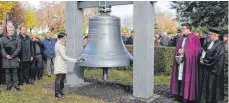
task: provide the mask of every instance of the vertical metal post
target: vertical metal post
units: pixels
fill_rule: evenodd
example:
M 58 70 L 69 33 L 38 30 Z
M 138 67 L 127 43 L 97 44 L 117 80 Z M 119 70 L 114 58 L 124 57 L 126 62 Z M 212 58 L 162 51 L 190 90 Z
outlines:
M 152 97 L 153 96 L 154 84 L 154 62 L 151 61 L 154 61 L 154 21 L 154 15 L 153 13 L 154 9 L 153 4 L 150 3 L 150 1 L 134 1 L 133 6 L 133 15 L 134 19 L 133 23 L 134 37 L 135 35 L 134 42 L 134 47 L 133 54 L 134 58 L 133 62 L 133 96 L 137 98 L 148 99 Z
M 68 34 L 67 39 L 66 50 L 67 48 L 67 55 L 74 58 L 77 58 L 80 54 L 83 49 L 83 11 L 79 9 L 78 8 L 78 1 L 67 1 L 66 4 L 66 33 Z M 71 85 L 73 86 L 81 84 L 85 83 L 84 82 L 84 71 L 83 67 L 81 67 L 77 65 L 74 63 L 69 63 L 68 61 L 68 66 L 67 81 L 67 85 Z

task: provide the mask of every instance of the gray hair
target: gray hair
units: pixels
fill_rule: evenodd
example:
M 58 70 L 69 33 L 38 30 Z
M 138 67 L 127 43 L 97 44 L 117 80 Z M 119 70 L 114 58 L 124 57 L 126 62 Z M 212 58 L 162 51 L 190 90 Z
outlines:
M 13 25 L 12 24 L 8 24 L 7 27 L 8 28 L 10 28 L 14 30 L 15 29 Z
M 162 34 L 163 36 L 167 36 L 167 32 L 163 32 Z
M 52 33 L 50 32 L 46 32 L 45 35 L 50 34 Z

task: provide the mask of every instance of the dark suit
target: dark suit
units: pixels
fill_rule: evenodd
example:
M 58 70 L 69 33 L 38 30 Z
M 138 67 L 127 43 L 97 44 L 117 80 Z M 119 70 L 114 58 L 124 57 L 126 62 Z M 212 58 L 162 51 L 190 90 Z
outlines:
M 0 84 L 5 84 L 5 71 L 2 67 L 2 55 L 0 53 Z M 4 34 L 0 34 L 0 42 L 1 40 L 1 39 L 3 35 Z M 1 45 L 0 48 L 1 50 Z
M 9 36 L 11 37 L 7 36 L 1 38 L 1 46 L 2 62 L 2 66 L 5 70 L 5 75 L 7 87 L 16 86 L 18 86 L 18 80 L 17 69 L 19 66 L 18 60 L 18 56 L 21 50 L 21 43 L 19 38 L 14 34 L 15 35 Z M 9 55 L 13 58 L 11 59 L 7 59 L 6 56 Z
M 43 43 L 39 40 L 40 41 L 33 41 L 32 44 L 34 48 L 33 51 L 35 55 L 33 56 L 35 57 L 33 62 L 32 64 L 32 68 L 30 69 L 33 69 L 32 76 L 32 80 L 35 80 L 37 76 L 39 80 L 40 79 L 41 79 L 43 75 L 43 60 L 42 58 L 44 54 L 45 47 Z
M 32 72 L 30 68 L 31 68 L 31 57 L 34 57 L 33 47 L 31 38 L 27 35 L 24 37 L 20 34 L 19 35 L 19 39 L 21 40 L 21 44 L 22 48 L 19 56 L 20 57 L 20 61 L 19 80 L 20 84 L 23 84 L 24 82 L 29 83 L 31 78 L 31 72 Z

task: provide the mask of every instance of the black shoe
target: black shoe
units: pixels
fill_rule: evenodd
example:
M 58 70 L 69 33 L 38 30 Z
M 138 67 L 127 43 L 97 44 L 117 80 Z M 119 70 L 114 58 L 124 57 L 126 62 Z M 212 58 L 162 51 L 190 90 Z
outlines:
M 32 84 L 34 82 L 31 80 L 29 80 L 29 84 Z
M 42 78 L 43 77 L 38 77 L 38 80 L 41 80 Z
M 20 86 L 23 86 L 24 83 L 19 83 Z
M 30 82 L 26 82 L 26 84 L 32 84 Z
M 13 87 L 18 91 L 21 91 L 20 87 L 18 86 Z
M 30 83 L 30 84 L 34 84 L 35 80 L 31 80 Z
M 56 96 L 54 97 L 63 99 L 65 97 L 59 93 L 54 95 Z
M 174 98 L 174 95 L 169 95 L 168 99 L 169 98 Z
M 30 80 L 29 80 L 24 83 L 28 84 L 31 84 Z
M 52 75 L 48 75 L 49 79 L 51 76 Z
M 60 94 L 64 96 L 65 94 L 62 92 L 64 91 L 60 91 Z
M 7 87 L 6 91 L 10 91 L 12 88 L 12 86 L 7 86 Z

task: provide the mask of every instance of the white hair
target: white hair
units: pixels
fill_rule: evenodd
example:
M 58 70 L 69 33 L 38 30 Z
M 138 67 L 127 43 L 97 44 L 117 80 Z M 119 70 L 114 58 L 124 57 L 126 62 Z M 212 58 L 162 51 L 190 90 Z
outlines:
M 46 32 L 45 35 L 50 34 L 52 33 L 50 32 Z
M 13 25 L 12 24 L 8 24 L 7 27 L 8 28 L 10 28 L 14 30 L 15 29 Z

